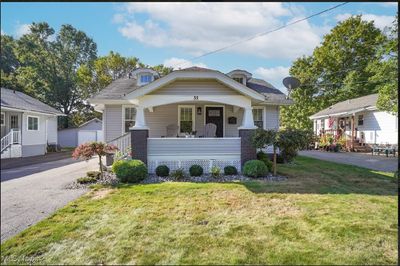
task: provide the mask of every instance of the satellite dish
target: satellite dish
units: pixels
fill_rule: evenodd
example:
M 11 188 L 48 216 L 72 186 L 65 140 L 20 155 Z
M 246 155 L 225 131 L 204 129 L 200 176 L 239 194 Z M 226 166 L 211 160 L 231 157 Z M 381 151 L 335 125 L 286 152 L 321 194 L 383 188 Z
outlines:
M 293 77 L 287 77 L 283 79 L 283 85 L 287 88 L 288 92 L 288 96 L 287 96 L 288 98 L 290 94 L 293 89 L 295 89 L 300 86 L 300 82 L 297 78 Z

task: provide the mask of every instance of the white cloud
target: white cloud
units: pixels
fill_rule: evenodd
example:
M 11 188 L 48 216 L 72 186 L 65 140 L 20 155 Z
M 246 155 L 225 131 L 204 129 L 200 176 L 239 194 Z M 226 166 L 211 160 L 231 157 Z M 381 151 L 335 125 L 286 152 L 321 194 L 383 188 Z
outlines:
M 277 88 L 281 90 L 282 92 L 286 92 L 286 88 L 283 86 L 282 81 L 285 77 L 289 76 L 289 71 L 290 67 L 278 66 L 277 67 L 267 68 L 261 67 L 257 68 L 254 72 L 255 76 L 258 76 L 262 78 L 273 85 Z
M 119 14 L 115 14 L 112 19 L 112 22 L 116 24 L 122 23 L 125 22 L 125 16 L 123 14 L 117 13 Z
M 194 63 L 188 60 L 180 58 L 172 57 L 173 58 L 166 59 L 163 63 L 164 66 L 169 67 L 173 67 L 174 69 L 185 68 L 191 67 L 194 66 L 206 68 L 208 67 L 203 63 Z
M 26 34 L 30 33 L 30 24 L 20 24 L 18 23 L 15 28 L 14 36 L 17 38 L 19 38 Z
M 1 31 L 1 35 L 5 35 L 6 34 L 5 31 L 4 32 L 2 28 Z
M 378 28 L 383 29 L 386 27 L 391 26 L 395 18 L 394 16 L 379 15 L 371 14 L 362 14 L 362 19 L 368 21 L 374 21 L 375 26 Z M 337 21 L 342 21 L 352 16 L 352 14 L 346 13 L 342 14 L 340 14 L 335 17 Z
M 304 16 L 304 11 L 300 8 L 292 5 L 289 9 L 281 3 L 162 3 L 142 3 L 130 3 L 125 5 L 125 17 L 126 21 L 122 22 L 119 28 L 120 33 L 127 38 L 155 47 L 177 47 L 193 55 L 197 55 L 226 46 L 254 35 L 263 32 L 282 26 L 289 17 L 292 21 Z M 302 55 L 311 53 L 321 40 L 320 29 L 316 26 L 311 26 L 307 20 L 274 33 L 263 36 L 230 48 L 230 51 L 260 56 L 266 58 L 278 58 L 293 59 Z M 142 21 L 136 20 L 137 14 L 145 14 L 148 20 Z
M 383 2 L 379 4 L 385 7 L 397 7 L 398 5 L 398 3 L 396 2 Z

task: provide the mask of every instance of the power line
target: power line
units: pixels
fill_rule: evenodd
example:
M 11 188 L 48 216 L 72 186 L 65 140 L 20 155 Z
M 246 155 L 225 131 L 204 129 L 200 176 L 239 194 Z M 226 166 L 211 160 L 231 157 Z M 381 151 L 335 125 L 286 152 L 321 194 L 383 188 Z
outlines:
M 342 85 L 346 84 L 342 82 L 339 82 L 335 83 L 316 83 L 302 84 L 299 86 L 315 86 L 313 85 L 319 86 L 323 86 L 338 85 Z M 389 81 L 394 81 L 389 79 L 387 80 L 383 80 L 374 82 L 374 81 L 366 81 L 355 82 L 351 82 L 351 84 L 367 84 L 365 83 L 377 84 Z M 396 81 L 397 83 L 397 80 Z
M 211 51 L 207 52 L 203 54 L 189 59 L 189 61 L 191 61 L 219 52 L 237 45 L 251 40 L 261 36 L 265 35 L 278 31 L 287 27 L 298 23 L 309 19 L 313 17 L 317 16 L 330 11 L 344 5 L 350 3 L 348 2 L 344 2 L 342 3 L 337 5 L 306 17 L 295 21 L 285 25 L 272 30 L 271 30 L 257 34 L 245 39 L 236 42 L 221 48 Z M 185 63 L 185 61 L 174 66 L 174 68 Z

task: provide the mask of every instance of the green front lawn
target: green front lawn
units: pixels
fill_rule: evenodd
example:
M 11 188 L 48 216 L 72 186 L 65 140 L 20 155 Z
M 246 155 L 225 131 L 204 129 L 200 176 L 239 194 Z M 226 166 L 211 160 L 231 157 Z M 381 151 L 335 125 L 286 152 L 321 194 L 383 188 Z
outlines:
M 279 173 L 290 177 L 287 181 L 280 182 L 216 183 L 199 184 L 191 183 L 168 183 L 149 185 L 126 185 L 113 189 L 102 189 L 94 191 L 71 203 L 50 217 L 26 230 L 1 245 L 2 263 L 101 264 L 264 264 L 397 264 L 397 181 L 388 174 L 350 166 L 325 162 L 300 156 L 292 165 L 279 166 Z

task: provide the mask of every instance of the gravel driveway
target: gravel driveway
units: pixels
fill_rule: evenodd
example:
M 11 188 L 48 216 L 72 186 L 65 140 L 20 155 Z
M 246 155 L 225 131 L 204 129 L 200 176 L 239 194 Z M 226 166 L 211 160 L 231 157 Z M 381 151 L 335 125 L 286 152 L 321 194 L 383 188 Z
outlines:
M 87 171 L 98 169 L 98 157 L 86 162 L 84 161 L 76 162 L 69 158 L 57 161 L 38 164 L 11 169 L 1 170 L 1 242 L 45 218 L 69 202 L 77 198 L 87 191 L 83 189 L 75 190 L 71 190 L 63 189 L 65 185 L 75 180 L 76 178 L 84 176 Z
M 333 152 L 327 152 L 321 151 L 309 150 L 307 151 L 300 151 L 298 155 L 301 155 L 323 160 L 340 163 L 353 165 L 375 170 L 389 172 L 395 172 L 398 168 L 398 157 L 388 157 L 376 155 L 373 156 L 368 154 L 353 153 L 341 152 L 337 153 Z

